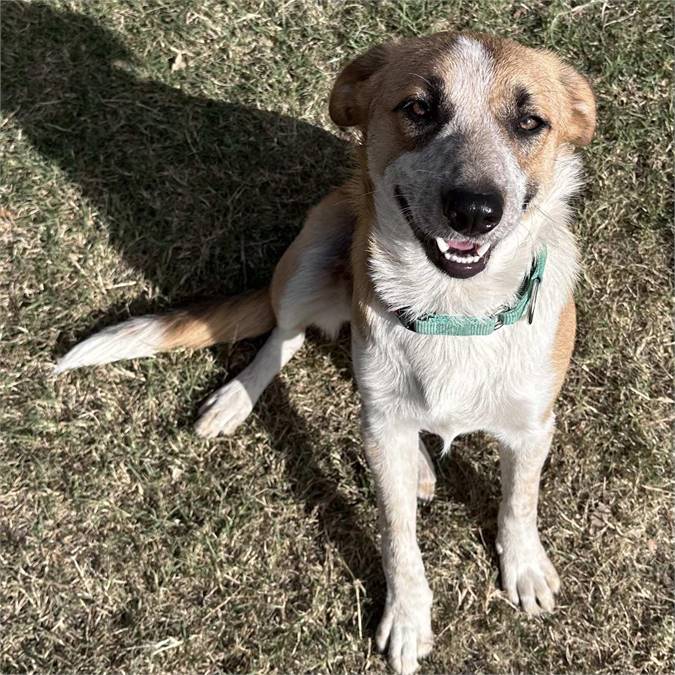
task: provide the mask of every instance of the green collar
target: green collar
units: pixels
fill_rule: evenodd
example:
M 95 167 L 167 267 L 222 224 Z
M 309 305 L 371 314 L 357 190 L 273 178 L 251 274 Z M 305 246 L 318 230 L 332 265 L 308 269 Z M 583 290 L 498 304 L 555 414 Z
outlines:
M 426 314 L 410 321 L 405 319 L 403 310 L 399 310 L 396 314 L 404 327 L 416 333 L 427 335 L 464 336 L 490 335 L 503 326 L 513 324 L 520 320 L 527 311 L 528 323 L 532 324 L 539 286 L 542 281 L 547 255 L 545 246 L 537 256 L 528 275 L 524 280 L 519 290 L 516 302 L 511 307 L 507 307 L 492 315 L 480 318 L 474 317 L 455 316 L 440 314 Z

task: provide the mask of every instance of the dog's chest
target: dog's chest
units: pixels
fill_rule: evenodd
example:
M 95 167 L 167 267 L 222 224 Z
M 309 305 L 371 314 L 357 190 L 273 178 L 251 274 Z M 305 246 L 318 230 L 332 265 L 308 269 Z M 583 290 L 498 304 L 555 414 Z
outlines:
M 547 392 L 550 388 L 550 370 L 548 366 L 551 338 L 544 326 L 531 326 L 524 322 L 506 328 L 490 336 L 463 337 L 425 336 L 404 332 L 396 327 L 389 330 L 384 349 L 372 351 L 363 364 L 361 386 L 366 385 L 365 399 L 372 395 L 395 417 L 403 416 L 416 421 L 419 427 L 447 438 L 477 430 L 497 432 L 525 424 L 547 405 Z

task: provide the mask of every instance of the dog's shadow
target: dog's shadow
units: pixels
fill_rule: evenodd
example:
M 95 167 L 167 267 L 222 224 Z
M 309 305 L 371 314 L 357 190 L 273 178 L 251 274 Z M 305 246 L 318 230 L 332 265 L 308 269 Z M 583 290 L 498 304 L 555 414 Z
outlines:
M 144 80 L 133 74 L 132 57 L 116 36 L 88 17 L 35 2 L 2 1 L 1 41 L 2 83 L 1 107 L 16 121 L 37 151 L 58 166 L 79 189 L 107 226 L 106 236 L 128 265 L 141 272 L 159 292 L 158 301 L 137 300 L 130 309 L 135 314 L 185 303 L 187 299 L 238 292 L 267 284 L 275 262 L 299 230 L 306 211 L 343 178 L 350 163 L 347 144 L 323 129 L 282 115 L 242 105 L 189 95 L 165 84 Z M 313 455 L 312 436 L 290 404 L 284 385 L 277 383 L 273 389 L 277 409 L 289 410 L 293 433 L 278 442 L 273 437 L 274 421 L 264 412 L 259 417 L 268 428 L 276 450 L 296 457 L 287 463 L 289 481 L 296 495 L 312 511 L 319 507 L 321 524 L 354 576 L 362 581 L 374 607 L 381 605 L 384 589 L 376 546 L 334 478 L 327 477 Z M 79 336 L 126 317 L 130 308 L 117 306 L 94 318 Z M 343 347 L 331 354 L 339 371 L 347 372 Z M 62 347 L 73 344 L 73 334 L 61 338 Z M 372 615 L 365 622 L 372 628 Z
M 2 2 L 2 110 L 16 120 L 35 149 L 58 165 L 99 213 L 111 245 L 158 290 L 162 306 L 201 294 L 224 294 L 267 284 L 275 261 L 297 233 L 308 208 L 340 182 L 349 164 L 347 144 L 329 132 L 289 117 L 243 105 L 189 95 L 176 88 L 135 76 L 133 57 L 114 34 L 81 14 L 55 10 L 44 4 L 11 0 Z

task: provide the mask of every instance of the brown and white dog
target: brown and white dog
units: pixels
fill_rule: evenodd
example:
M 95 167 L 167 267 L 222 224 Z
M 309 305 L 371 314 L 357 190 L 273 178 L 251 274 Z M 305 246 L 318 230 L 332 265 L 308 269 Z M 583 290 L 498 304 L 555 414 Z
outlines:
M 577 249 L 568 225 L 568 200 L 580 187 L 580 163 L 573 150 L 590 142 L 595 127 L 595 102 L 587 80 L 552 54 L 481 34 L 441 34 L 378 45 L 348 65 L 338 77 L 330 98 L 330 116 L 339 127 L 358 127 L 360 167 L 352 181 L 331 193 L 310 212 L 303 229 L 278 263 L 270 288 L 233 298 L 209 308 L 133 319 L 99 333 L 73 348 L 57 365 L 57 371 L 154 354 L 177 347 L 200 347 L 272 332 L 250 366 L 206 400 L 195 429 L 205 437 L 232 433 L 246 418 L 265 387 L 302 345 L 307 327 L 315 324 L 330 334 L 351 321 L 354 367 L 363 402 L 362 429 L 366 455 L 376 481 L 382 533 L 382 559 L 387 582 L 386 608 L 375 638 L 397 672 L 410 674 L 432 647 L 431 595 L 416 538 L 416 497 L 432 498 L 435 480 L 432 464 L 418 434 L 422 429 L 438 434 L 449 444 L 456 435 L 482 429 L 500 440 L 503 491 L 497 542 L 503 585 L 511 601 L 530 613 L 552 609 L 560 581 L 540 542 L 537 525 L 538 479 L 554 433 L 553 406 L 569 363 L 575 332 L 575 310 L 572 295 L 577 269 Z M 401 318 L 441 314 L 469 317 L 490 316 L 514 302 L 538 252 L 545 248 L 549 254 L 533 323 L 524 319 L 491 334 L 457 337 L 419 334 L 408 329 Z

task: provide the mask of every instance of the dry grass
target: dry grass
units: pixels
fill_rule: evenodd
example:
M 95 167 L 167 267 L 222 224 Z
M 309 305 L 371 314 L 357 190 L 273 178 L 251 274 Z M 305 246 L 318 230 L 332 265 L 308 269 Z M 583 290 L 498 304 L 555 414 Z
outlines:
M 559 50 L 591 76 L 598 92 L 600 132 L 587 154 L 588 187 L 576 225 L 586 270 L 579 287 L 580 333 L 574 366 L 559 407 L 560 428 L 543 483 L 541 522 L 544 540 L 564 580 L 561 606 L 550 618 L 530 620 L 512 610 L 498 590 L 494 546 L 497 493 L 495 448 L 482 436 L 460 440 L 451 457 L 439 462 L 440 494 L 420 515 L 419 536 L 435 598 L 436 651 L 424 667 L 428 672 L 664 672 L 672 669 L 672 592 L 670 272 L 671 162 L 669 109 L 672 22 L 666 1 L 528 2 L 302 2 L 151 0 L 20 2 L 0 2 L 2 34 L 2 117 L 0 123 L 0 670 L 251 671 L 352 671 L 385 669 L 371 642 L 384 591 L 377 551 L 373 490 L 357 440 L 358 398 L 351 378 L 346 335 L 335 346 L 316 338 L 273 384 L 251 419 L 234 438 L 204 443 L 189 430 L 199 401 L 225 377 L 241 368 L 254 354 L 254 343 L 76 372 L 55 381 L 48 375 L 55 357 L 94 328 L 141 311 L 262 284 L 300 225 L 304 209 L 339 181 L 345 161 L 344 143 L 331 134 L 325 104 L 332 77 L 345 59 L 383 36 L 424 32 L 446 26 L 486 29 Z M 186 67 L 170 68 L 179 51 Z

